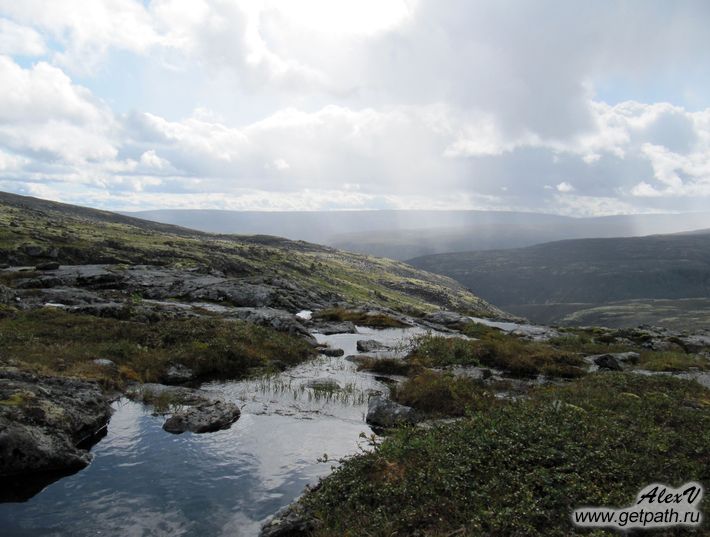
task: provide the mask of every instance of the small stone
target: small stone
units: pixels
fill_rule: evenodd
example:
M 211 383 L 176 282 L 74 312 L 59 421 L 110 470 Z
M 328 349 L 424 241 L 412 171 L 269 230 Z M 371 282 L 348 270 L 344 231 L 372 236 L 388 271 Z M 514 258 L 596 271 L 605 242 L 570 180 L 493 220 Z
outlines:
M 326 356 L 333 357 L 339 357 L 344 355 L 344 351 L 343 349 L 335 348 L 323 348 L 319 350 L 320 353 Z
M 389 350 L 389 347 L 376 340 L 357 340 L 356 347 L 359 352 L 371 352 L 385 350 Z
M 112 368 L 116 368 L 116 364 L 112 360 L 100 358 L 99 359 L 95 359 L 91 361 L 96 365 L 101 367 Z
M 41 270 L 45 271 L 52 270 L 57 270 L 60 268 L 60 264 L 56 262 L 48 262 L 44 263 L 36 264 L 35 269 L 37 270 Z

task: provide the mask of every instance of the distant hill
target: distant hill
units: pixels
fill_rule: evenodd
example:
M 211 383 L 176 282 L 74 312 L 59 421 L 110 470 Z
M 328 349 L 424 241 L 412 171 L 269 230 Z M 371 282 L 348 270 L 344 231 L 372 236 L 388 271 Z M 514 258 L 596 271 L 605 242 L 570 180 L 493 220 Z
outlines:
M 710 229 L 687 233 L 629 238 L 588 239 L 557 241 L 524 248 L 430 255 L 409 260 L 410 264 L 428 271 L 450 276 L 493 304 L 536 321 L 554 322 L 564 319 L 574 319 L 575 312 L 587 310 L 614 302 L 644 299 L 671 299 L 710 298 Z M 634 308 L 625 307 L 627 317 Z
M 329 245 L 341 249 L 402 260 L 430 254 L 452 252 L 523 247 L 556 240 L 597 237 L 618 237 L 681 232 L 710 226 L 710 213 L 631 215 L 590 218 L 575 218 L 547 214 L 499 211 L 398 211 L 394 210 L 356 211 L 275 212 L 203 210 L 155 210 L 127 214 L 146 219 L 214 233 L 267 234 Z

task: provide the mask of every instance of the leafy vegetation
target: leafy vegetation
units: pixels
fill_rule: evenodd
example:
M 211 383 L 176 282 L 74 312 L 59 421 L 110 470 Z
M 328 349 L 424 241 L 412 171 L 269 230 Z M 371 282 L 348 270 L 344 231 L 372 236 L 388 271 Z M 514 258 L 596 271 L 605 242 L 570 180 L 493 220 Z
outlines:
M 667 352 L 642 352 L 639 364 L 639 368 L 655 371 L 665 371 L 669 372 L 680 371 L 686 371 L 693 368 L 704 370 L 710 369 L 710 360 L 696 355 L 679 352 L 665 351 Z
M 357 370 L 363 370 L 375 373 L 395 375 L 406 375 L 410 373 L 414 367 L 410 362 L 397 358 L 378 358 L 367 356 L 356 356 Z
M 369 313 L 364 311 L 355 310 L 351 310 L 343 308 L 328 308 L 315 313 L 314 317 L 322 320 L 338 322 L 348 321 L 358 325 L 381 329 L 386 328 L 400 328 L 409 326 L 409 325 L 391 316 L 378 312 Z
M 436 372 L 429 370 L 425 370 L 401 383 L 392 389 L 391 398 L 403 405 L 412 407 L 422 412 L 438 416 L 462 416 L 473 411 L 489 408 L 496 401 L 492 391 L 481 382 L 468 377 Z
M 690 480 L 710 482 L 710 392 L 696 383 L 665 377 L 647 377 L 631 374 L 606 373 L 590 375 L 564 387 L 539 388 L 530 398 L 516 403 L 483 405 L 471 417 L 431 429 L 407 428 L 398 430 L 371 451 L 346 460 L 317 490 L 306 495 L 302 503 L 321 522 L 314 534 L 320 537 L 413 535 L 440 536 L 527 536 L 614 535 L 608 530 L 577 530 L 569 522 L 572 509 L 586 505 L 621 507 L 631 504 L 641 488 L 655 481 L 677 486 Z M 704 530 L 657 531 L 654 535 L 701 535 Z M 710 501 L 702 504 L 705 518 L 710 511 Z
M 582 367 L 585 363 L 580 357 L 570 352 L 558 349 L 548 344 L 526 341 L 513 336 L 506 336 L 496 332 L 476 340 L 427 335 L 420 338 L 409 358 L 413 362 L 429 367 L 437 367 L 457 365 L 470 365 L 485 366 L 503 370 L 512 376 L 533 376 L 541 373 L 549 376 L 573 378 L 584 374 Z
M 268 370 L 281 369 L 301 362 L 314 355 L 313 349 L 304 340 L 249 323 L 215 318 L 196 318 L 156 321 L 148 324 L 131 321 L 72 314 L 55 308 L 44 308 L 28 311 L 6 311 L 0 319 L 0 346 L 2 358 L 15 360 L 27 366 L 50 372 L 100 379 L 114 384 L 127 380 L 156 381 L 162 377 L 170 365 L 181 364 L 193 370 L 198 379 L 243 377 L 255 370 Z M 94 364 L 93 359 L 109 359 L 117 365 L 116 369 Z

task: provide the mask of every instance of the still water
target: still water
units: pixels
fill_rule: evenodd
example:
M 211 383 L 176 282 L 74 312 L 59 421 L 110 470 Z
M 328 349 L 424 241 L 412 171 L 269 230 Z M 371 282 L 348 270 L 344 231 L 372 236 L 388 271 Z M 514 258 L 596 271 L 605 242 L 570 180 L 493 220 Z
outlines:
M 229 430 L 200 435 L 191 434 L 171 435 L 161 429 L 164 418 L 152 415 L 144 406 L 125 400 L 118 401 L 106 435 L 92 450 L 95 458 L 90 466 L 76 474 L 57 481 L 26 502 L 0 504 L 0 533 L 3 537 L 36 536 L 119 536 L 123 537 L 172 536 L 256 536 L 263 521 L 301 494 L 306 485 L 331 472 L 333 461 L 366 447 L 360 433 L 373 433 L 364 421 L 368 395 L 388 389 L 371 374 L 357 372 L 353 364 L 344 358 L 321 357 L 272 378 L 241 382 L 212 383 L 205 386 L 242 406 L 242 416 Z M 318 340 L 345 350 L 346 355 L 354 353 L 357 339 L 374 339 L 403 347 L 408 339 L 422 331 L 414 329 L 371 330 L 359 327 L 359 334 L 317 335 Z M 313 379 L 333 379 L 342 389 L 324 393 L 308 387 Z M 319 462 L 326 454 L 329 462 Z

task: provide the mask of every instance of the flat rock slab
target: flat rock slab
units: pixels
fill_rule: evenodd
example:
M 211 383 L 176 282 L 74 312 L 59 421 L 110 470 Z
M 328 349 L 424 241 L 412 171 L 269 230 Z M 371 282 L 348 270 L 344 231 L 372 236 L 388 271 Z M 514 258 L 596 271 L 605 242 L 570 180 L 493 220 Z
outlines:
M 179 411 L 173 414 L 163 425 L 163 429 L 168 432 L 175 434 L 179 434 L 187 431 L 195 433 L 204 433 L 213 432 L 230 428 L 232 424 L 238 420 L 240 416 L 240 410 L 235 404 L 223 401 L 208 401 Z

